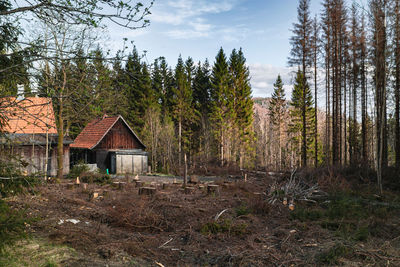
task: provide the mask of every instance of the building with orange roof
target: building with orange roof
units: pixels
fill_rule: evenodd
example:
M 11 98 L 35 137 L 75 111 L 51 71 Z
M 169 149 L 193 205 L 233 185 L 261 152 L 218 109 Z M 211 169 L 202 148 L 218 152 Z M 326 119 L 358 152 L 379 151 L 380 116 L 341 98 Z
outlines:
M 0 140 L 0 144 L 13 154 L 17 158 L 23 162 L 21 169 L 24 173 L 28 174 L 39 173 L 43 174 L 47 173 L 48 176 L 56 176 L 58 167 L 57 160 L 57 149 L 58 135 L 52 102 L 51 98 L 39 97 L 25 97 L 20 93 L 19 97 L 6 97 L 0 99 L 1 118 L 0 129 L 1 135 Z M 64 174 L 69 174 L 69 145 L 73 142 L 68 138 L 64 138 L 64 152 L 63 156 L 64 164 Z
M 90 122 L 77 137 L 71 145 L 72 162 L 77 163 L 83 160 L 86 164 L 96 164 L 99 169 L 106 171 L 112 174 L 127 174 L 125 173 L 137 174 L 146 173 L 148 168 L 148 159 L 147 152 L 144 151 L 146 147 L 124 119 L 121 115 L 115 116 L 109 116 L 105 115 L 101 118 L 97 118 Z

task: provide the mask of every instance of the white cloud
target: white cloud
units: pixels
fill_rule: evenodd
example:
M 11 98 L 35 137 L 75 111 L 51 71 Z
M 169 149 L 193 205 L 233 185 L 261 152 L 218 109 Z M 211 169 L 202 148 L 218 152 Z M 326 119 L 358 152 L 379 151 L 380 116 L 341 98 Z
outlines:
M 178 30 L 172 30 L 165 33 L 168 36 L 174 39 L 192 39 L 204 37 L 208 37 L 209 35 L 209 33 L 205 31 L 187 30 L 182 30 L 176 29 Z
M 238 0 L 208 1 L 210 0 L 180 0 L 178 1 L 158 2 L 152 10 L 152 13 L 149 17 L 151 21 L 160 22 L 175 25 L 179 25 L 186 24 L 189 19 L 196 18 L 200 17 L 207 14 L 218 14 L 222 12 L 226 12 L 232 10 L 238 1 Z
M 279 67 L 267 64 L 254 63 L 256 64 L 249 64 L 250 73 L 251 77 L 251 83 L 254 97 L 270 97 L 273 91 L 273 85 L 276 80 L 278 75 L 281 75 L 284 85 L 285 92 L 286 94 L 286 98 L 289 99 L 292 88 L 292 77 L 293 69 L 286 67 Z
M 171 29 L 163 33 L 167 36 L 176 39 L 191 39 L 209 37 L 219 37 L 226 41 L 233 41 L 242 40 L 244 37 L 243 31 L 239 26 L 233 27 L 229 27 L 211 24 L 205 20 L 204 16 L 212 14 L 217 14 L 230 11 L 235 7 L 240 0 L 223 0 L 219 1 L 203 0 L 181 0 L 177 1 L 173 1 L 159 2 L 153 9 L 149 19 L 154 22 L 168 24 Z

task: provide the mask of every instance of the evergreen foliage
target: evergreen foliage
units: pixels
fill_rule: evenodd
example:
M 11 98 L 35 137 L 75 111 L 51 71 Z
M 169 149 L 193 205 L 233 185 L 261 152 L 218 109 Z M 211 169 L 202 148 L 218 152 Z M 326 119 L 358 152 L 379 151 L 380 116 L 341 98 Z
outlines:
M 314 130 L 313 123 L 315 118 L 314 115 L 314 111 L 312 94 L 309 86 L 307 82 L 304 85 L 304 80 L 303 73 L 299 70 L 296 75 L 296 78 L 292 93 L 290 105 L 291 105 L 290 114 L 290 118 L 291 120 L 288 126 L 289 127 L 288 131 L 291 135 L 291 141 L 293 144 L 294 149 L 298 154 L 302 152 L 300 147 L 303 142 L 303 121 L 304 121 L 302 109 L 303 109 L 303 103 L 305 103 L 306 111 L 306 116 L 305 118 L 307 127 L 306 130 L 306 135 L 307 153 L 313 156 L 313 147 L 312 145 L 315 139 L 314 134 L 315 128 Z M 302 93 L 305 92 L 305 95 Z

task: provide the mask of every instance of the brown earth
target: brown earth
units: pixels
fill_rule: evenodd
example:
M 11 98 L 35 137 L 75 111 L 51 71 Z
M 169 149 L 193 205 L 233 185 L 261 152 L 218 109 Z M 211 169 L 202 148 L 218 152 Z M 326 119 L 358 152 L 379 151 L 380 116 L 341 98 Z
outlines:
M 61 262 L 63 266 L 141 266 L 313 266 L 320 265 L 320 254 L 331 250 L 339 242 L 352 245 L 352 255 L 340 257 L 336 263 L 348 266 L 400 265 L 399 217 L 386 221 L 393 226 L 392 236 L 372 237 L 362 242 L 348 243 L 334 232 L 311 223 L 304 222 L 291 218 L 291 211 L 278 199 L 273 205 L 268 202 L 268 193 L 272 184 L 288 177 L 274 177 L 258 173 L 249 173 L 247 182 L 237 179 L 220 179 L 214 183 L 219 185 L 219 192 L 207 194 L 207 184 L 193 185 L 195 189 L 185 193 L 180 184 L 172 184 L 164 190 L 158 184 L 156 194 L 152 196 L 138 195 L 138 189 L 134 183 L 127 183 L 123 188 L 113 185 L 105 185 L 89 184 L 86 190 L 76 186 L 68 189 L 66 180 L 58 184 L 49 184 L 38 187 L 34 195 L 21 195 L 8 200 L 12 206 L 19 209 L 26 208 L 29 215 L 39 219 L 29 227 L 33 236 L 58 244 L 66 245 L 75 249 L 78 254 Z M 90 194 L 96 191 L 100 197 L 91 200 Z M 312 205 L 305 203 L 297 203 L 296 207 Z

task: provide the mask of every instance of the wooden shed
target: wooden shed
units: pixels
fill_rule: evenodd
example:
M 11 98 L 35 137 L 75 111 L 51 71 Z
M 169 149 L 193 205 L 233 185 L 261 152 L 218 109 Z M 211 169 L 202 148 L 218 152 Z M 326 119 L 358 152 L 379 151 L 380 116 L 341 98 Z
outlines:
M 147 172 L 148 164 L 148 157 L 145 151 L 145 146 L 123 118 L 122 116 L 109 116 L 105 115 L 101 118 L 98 118 L 89 123 L 77 137 L 71 146 L 72 152 L 72 163 L 75 164 L 82 162 L 89 164 L 97 164 L 98 168 L 111 174 L 141 174 Z
M 2 116 L 6 121 L 1 130 L 0 145 L 6 150 L 22 161 L 21 172 L 28 174 L 38 173 L 43 174 L 47 173 L 48 177 L 57 175 L 58 164 L 57 159 L 57 152 L 58 134 L 56 126 L 54 113 L 51 99 L 42 97 L 24 97 L 22 93 L 18 98 L 14 97 L 1 98 L 0 101 Z M 66 136 L 63 140 L 63 148 L 64 146 L 63 156 L 64 166 L 63 171 L 64 175 L 69 173 L 69 145 L 73 141 Z

